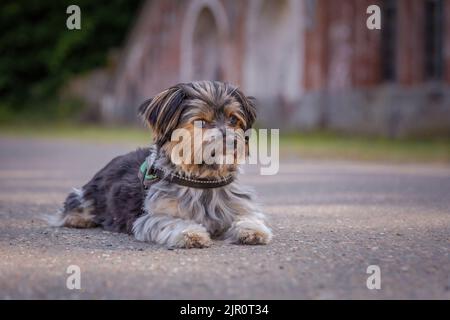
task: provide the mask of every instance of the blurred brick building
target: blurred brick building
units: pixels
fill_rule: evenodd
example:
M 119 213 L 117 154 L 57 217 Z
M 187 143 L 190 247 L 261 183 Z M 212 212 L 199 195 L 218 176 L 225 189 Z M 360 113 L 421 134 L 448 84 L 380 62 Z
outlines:
M 238 84 L 248 93 L 257 97 L 260 103 L 259 121 L 263 126 L 306 130 L 319 128 L 347 132 L 395 136 L 441 134 L 450 133 L 450 0 L 183 0 L 148 0 L 144 4 L 132 29 L 106 93 L 101 101 L 101 115 L 107 121 L 135 121 L 137 107 L 142 100 L 175 83 L 203 79 L 223 80 Z M 370 30 L 366 27 L 367 7 L 373 4 L 379 5 L 382 11 L 382 30 Z

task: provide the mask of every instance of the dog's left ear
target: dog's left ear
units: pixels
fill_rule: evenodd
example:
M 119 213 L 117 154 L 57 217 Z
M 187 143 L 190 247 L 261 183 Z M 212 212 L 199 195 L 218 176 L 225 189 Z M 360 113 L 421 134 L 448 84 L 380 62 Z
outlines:
M 247 125 L 246 130 L 252 128 L 253 125 L 256 119 L 256 100 L 255 98 L 250 96 L 246 96 L 238 89 L 237 89 L 233 91 L 233 95 L 235 98 L 241 105 L 243 109 L 246 119 Z
M 139 115 L 149 126 L 153 130 L 155 143 L 160 146 L 161 146 L 170 139 L 173 130 L 177 128 L 181 114 L 184 108 L 183 102 L 186 97 L 186 94 L 181 85 L 176 85 L 160 93 L 153 98 L 147 100 L 139 107 L 138 112 Z

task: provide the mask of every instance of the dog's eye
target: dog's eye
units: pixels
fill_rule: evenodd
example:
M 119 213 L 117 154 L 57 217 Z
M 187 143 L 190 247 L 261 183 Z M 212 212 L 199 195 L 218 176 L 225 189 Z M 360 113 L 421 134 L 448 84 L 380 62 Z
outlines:
M 229 121 L 231 125 L 236 125 L 238 121 L 237 117 L 236 117 L 232 115 L 231 117 L 230 115 Z

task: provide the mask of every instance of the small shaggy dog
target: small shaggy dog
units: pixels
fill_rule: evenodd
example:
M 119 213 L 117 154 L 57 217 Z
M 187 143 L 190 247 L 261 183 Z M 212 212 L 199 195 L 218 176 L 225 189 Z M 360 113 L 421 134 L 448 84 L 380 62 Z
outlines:
M 172 153 L 178 143 L 171 138 L 175 129 L 182 129 L 193 134 L 199 122 L 202 130 L 213 129 L 220 134 L 220 141 L 230 142 L 224 133 L 230 129 L 240 129 L 244 131 L 251 128 L 256 116 L 256 111 L 253 99 L 245 96 L 238 88 L 222 82 L 201 81 L 173 86 L 147 101 L 139 109 L 139 113 L 153 131 L 154 144 L 145 149 L 140 149 L 114 159 L 101 170 L 80 190 L 76 189 L 66 197 L 63 209 L 49 221 L 51 225 L 79 228 L 101 227 L 107 230 L 132 234 L 137 240 L 157 243 L 172 248 L 201 248 L 210 246 L 213 238 L 240 244 L 267 244 L 272 238 L 271 230 L 266 226 L 263 215 L 255 203 L 252 192 L 241 186 L 237 178 L 239 164 L 235 157 L 232 163 L 212 163 L 187 161 L 177 164 L 172 161 Z M 203 148 L 207 147 L 218 139 L 207 139 L 201 143 Z M 242 140 L 242 135 L 235 134 L 232 141 L 235 150 L 237 140 Z M 245 136 L 245 149 L 248 153 L 248 140 Z M 197 149 L 188 156 L 193 158 Z

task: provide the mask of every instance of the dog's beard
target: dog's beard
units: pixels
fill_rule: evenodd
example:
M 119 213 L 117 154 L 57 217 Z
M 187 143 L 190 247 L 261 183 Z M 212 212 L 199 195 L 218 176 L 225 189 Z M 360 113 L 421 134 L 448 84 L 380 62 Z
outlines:
M 167 143 L 162 147 L 165 157 L 168 157 L 175 166 L 176 171 L 184 175 L 193 177 L 219 179 L 227 176 L 237 171 L 239 166 L 243 162 L 248 151 L 243 131 L 239 131 L 227 130 L 225 134 L 220 130 L 216 128 L 202 130 L 202 138 L 196 141 L 200 143 L 194 143 L 195 138 L 193 129 L 189 124 L 182 127 L 193 135 L 191 140 L 171 141 Z M 182 160 L 173 161 L 174 154 L 181 156 L 174 150 L 181 147 L 184 150 L 189 150 L 189 154 L 181 155 Z

